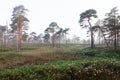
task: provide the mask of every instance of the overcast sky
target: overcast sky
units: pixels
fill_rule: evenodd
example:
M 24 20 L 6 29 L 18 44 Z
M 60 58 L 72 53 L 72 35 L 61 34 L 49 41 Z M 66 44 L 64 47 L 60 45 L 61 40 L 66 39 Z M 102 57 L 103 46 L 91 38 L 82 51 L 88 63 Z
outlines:
M 120 1 L 120 0 L 0 0 L 0 11 L 1 9 L 0 16 L 0 25 L 5 25 L 7 20 L 10 25 L 10 20 L 12 13 L 14 7 L 23 4 L 29 11 L 27 16 L 30 21 L 29 24 L 29 32 L 35 31 L 34 32 L 38 33 L 36 34 L 43 33 L 46 28 L 47 28 L 52 21 L 57 22 L 58 25 L 63 28 L 70 28 L 71 32 L 70 30 L 69 35 L 76 35 L 82 38 L 85 38 L 87 36 L 86 33 L 85 29 L 81 29 L 79 23 L 78 23 L 80 15 L 80 13 L 84 12 L 86 10 L 91 9 L 95 9 L 97 12 L 98 17 L 102 19 L 104 17 L 105 13 L 109 12 L 112 7 L 118 6 L 119 9 Z

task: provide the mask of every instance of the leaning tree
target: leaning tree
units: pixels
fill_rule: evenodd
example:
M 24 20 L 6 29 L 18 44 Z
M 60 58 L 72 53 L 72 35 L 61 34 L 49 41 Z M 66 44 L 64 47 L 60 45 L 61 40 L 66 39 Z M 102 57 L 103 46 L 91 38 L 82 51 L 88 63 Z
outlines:
M 118 46 L 119 40 L 120 36 L 119 38 L 120 34 L 120 15 L 116 6 L 115 8 L 114 6 L 113 10 L 112 8 L 110 12 L 106 14 L 106 18 L 104 20 L 104 28 L 105 26 L 104 30 L 105 28 L 107 33 L 108 38 L 113 45 L 113 47 L 115 50 Z
M 90 29 L 91 37 L 91 48 L 94 48 L 94 34 L 92 30 L 92 25 L 90 21 L 91 21 L 92 17 L 95 18 L 97 18 L 96 12 L 97 14 L 96 10 L 92 9 L 88 9 L 90 10 L 87 10 L 84 12 L 80 14 L 80 18 L 79 22 L 82 28 L 89 28 Z M 87 23 L 86 24 L 86 22 L 87 22 Z

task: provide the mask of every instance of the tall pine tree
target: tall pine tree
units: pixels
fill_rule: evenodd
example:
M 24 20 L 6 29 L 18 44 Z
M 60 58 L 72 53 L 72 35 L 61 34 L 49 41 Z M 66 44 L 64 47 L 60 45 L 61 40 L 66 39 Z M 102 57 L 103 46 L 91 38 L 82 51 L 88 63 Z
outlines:
M 12 30 L 10 31 L 13 33 L 17 33 L 17 51 L 20 51 L 21 45 L 22 31 L 22 30 L 26 30 L 27 29 L 29 20 L 26 18 L 26 11 L 29 11 L 26 9 L 25 8 L 23 5 L 18 5 L 20 6 L 16 6 L 13 10 L 12 18 L 11 19 L 12 23 L 10 25 Z

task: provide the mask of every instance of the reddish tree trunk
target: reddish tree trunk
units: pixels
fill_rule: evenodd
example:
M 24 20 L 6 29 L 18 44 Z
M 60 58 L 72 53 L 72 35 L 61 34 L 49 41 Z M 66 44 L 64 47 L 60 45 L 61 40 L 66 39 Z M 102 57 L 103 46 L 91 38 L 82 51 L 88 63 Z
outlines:
M 20 18 L 19 16 L 18 23 L 18 42 L 17 47 L 17 51 L 20 51 L 21 47 L 21 40 L 22 28 Z

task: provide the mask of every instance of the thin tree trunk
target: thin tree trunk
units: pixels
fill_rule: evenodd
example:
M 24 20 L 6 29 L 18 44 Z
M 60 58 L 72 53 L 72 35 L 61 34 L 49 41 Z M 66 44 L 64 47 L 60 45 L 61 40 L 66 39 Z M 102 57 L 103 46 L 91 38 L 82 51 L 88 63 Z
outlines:
M 52 36 L 52 46 L 54 49 L 54 33 Z
M 114 48 L 116 51 L 117 43 L 117 37 L 116 30 L 113 32 L 115 33 L 114 36 Z
M 117 31 L 117 47 L 119 47 L 119 28 Z
M 99 35 L 98 33 L 99 39 L 99 46 L 101 44 L 100 39 L 100 29 L 99 31 Z
M 21 20 L 19 15 L 18 22 L 18 40 L 17 51 L 20 51 L 21 47 L 21 31 L 22 29 L 21 24 Z
M 93 50 L 94 46 L 94 39 L 93 35 L 92 26 L 89 20 L 88 21 L 90 27 L 91 37 L 91 47 Z
M 67 48 L 67 37 L 65 32 L 65 39 L 66 41 L 65 42 Z
M 58 42 L 59 46 L 59 49 L 61 47 L 60 43 L 61 45 L 61 37 L 59 33 L 59 44 Z
M 114 31 L 114 48 L 116 51 L 117 45 L 117 30 L 116 29 L 112 31 Z M 114 20 L 114 25 L 115 28 L 116 26 L 116 21 Z M 116 18 L 115 14 L 116 15 L 114 10 L 114 18 L 115 19 Z
M 100 29 L 103 36 L 105 42 L 108 48 L 110 48 L 110 47 L 104 34 L 102 29 L 99 27 L 99 29 Z

